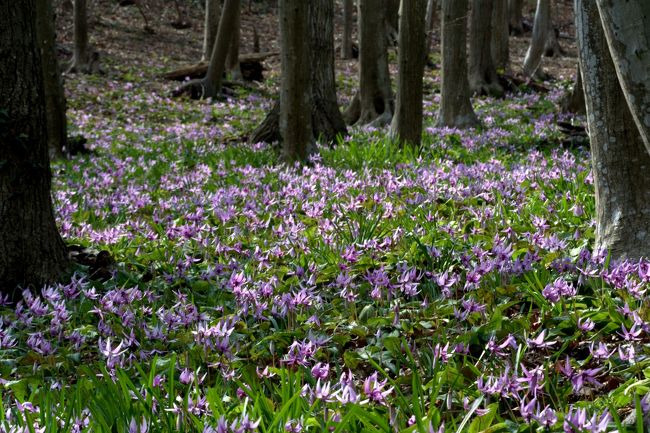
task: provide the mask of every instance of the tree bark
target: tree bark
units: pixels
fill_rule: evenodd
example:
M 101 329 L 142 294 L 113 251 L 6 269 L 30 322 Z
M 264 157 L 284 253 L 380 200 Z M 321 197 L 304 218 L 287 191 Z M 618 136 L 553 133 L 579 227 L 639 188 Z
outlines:
M 311 79 L 312 123 L 314 137 L 333 143 L 339 135 L 343 136 L 348 132 L 339 108 L 336 89 L 334 39 L 334 0 L 309 0 L 309 43 Z
M 87 2 L 87 0 L 74 0 L 74 46 L 73 57 L 68 69 L 70 73 L 78 72 L 83 73 L 92 73 L 92 54 L 89 46 L 88 37 Z
M 203 79 L 191 81 L 182 88 L 189 88 L 192 97 L 203 98 L 212 98 L 216 97 L 221 93 L 222 87 L 222 81 L 227 59 L 231 44 L 237 14 L 240 7 L 240 0 L 224 0 L 223 7 L 218 29 L 206 75 Z M 182 90 L 177 93 L 181 94 Z
M 555 27 L 553 23 L 554 10 L 552 0 L 549 6 L 549 18 L 547 22 L 548 28 L 546 34 L 546 38 L 544 46 L 544 55 L 547 57 L 551 57 L 564 54 L 564 50 L 562 48 L 559 43 L 558 34 Z
M 650 257 L 650 156 L 646 150 L 629 108 L 614 65 L 600 19 L 596 2 L 589 0 L 576 0 L 576 24 L 578 40 L 580 66 L 583 76 L 592 158 L 592 166 L 596 198 L 596 247 L 610 250 L 613 259 Z
M 37 24 L 38 38 L 43 65 L 45 94 L 46 100 L 47 136 L 49 153 L 51 158 L 61 158 L 67 143 L 66 101 L 61 73 L 56 55 L 55 40 L 54 15 L 51 0 L 37 0 L 36 4 L 37 10 Z
M 491 50 L 494 63 L 496 68 L 504 71 L 508 69 L 509 63 L 509 30 L 508 7 L 508 0 L 494 0 L 494 5 L 492 17 Z
M 388 124 L 392 118 L 394 107 L 388 64 L 386 39 L 384 33 L 385 0 L 359 0 L 360 57 L 359 74 L 359 90 L 344 115 L 345 121 L 349 124 L 354 124 L 380 126 Z
M 427 4 L 426 15 L 425 27 L 426 37 L 426 60 L 430 54 L 433 41 L 434 24 L 436 21 L 436 16 L 437 0 L 428 0 Z
M 391 128 L 393 133 L 401 143 L 419 146 L 421 142 L 423 111 L 422 103 L 423 93 L 423 77 L 426 49 L 425 18 L 426 14 L 427 0 L 409 0 L 403 2 L 399 26 L 401 30 L 399 34 L 399 72 L 397 80 L 397 102 Z
M 282 64 L 280 99 L 280 131 L 282 138 L 282 157 L 286 162 L 301 161 L 306 162 L 310 154 L 314 152 L 311 120 L 310 75 L 308 35 L 309 4 L 301 0 L 280 0 L 279 5 L 281 47 L 281 66 Z
M 647 0 L 625 1 L 618 1 L 598 0 L 597 3 L 611 54 L 626 97 L 627 102 L 645 145 L 646 149 L 650 152 L 650 4 Z
M 380 0 L 383 2 L 384 18 L 386 36 L 388 45 L 393 46 L 397 44 L 399 31 L 399 15 L 401 0 Z
M 15 287 L 32 285 L 38 288 L 61 277 L 68 264 L 66 248 L 57 230 L 50 196 L 51 180 L 48 153 L 43 63 L 40 49 L 36 0 L 23 0 L 19 2 L 8 1 L 0 4 L 0 52 L 4 53 L 0 58 L 0 95 L 4 110 L 0 114 L 0 196 L 0 293 L 9 293 L 15 300 L 21 295 Z
M 242 74 L 239 59 L 241 28 L 241 6 L 236 8 L 236 13 L 234 19 L 232 35 L 226 63 L 226 68 L 232 80 L 242 80 Z
M 541 74 L 540 66 L 544 52 L 549 27 L 550 15 L 550 0 L 537 0 L 537 6 L 535 16 L 531 41 L 524 60 L 523 73 L 526 77 L 532 78 L 536 74 Z
M 494 0 L 472 0 L 472 6 L 470 28 L 469 55 L 469 83 L 471 91 L 475 94 L 484 95 L 493 95 L 498 96 L 503 94 L 503 89 L 500 84 L 492 56 L 491 47 L 491 38 L 492 16 Z
M 523 34 L 523 15 L 522 11 L 524 3 L 524 0 L 508 0 L 508 7 L 509 23 L 510 33 L 514 35 L 519 35 Z
M 201 61 L 208 61 L 210 58 L 218 30 L 221 12 L 220 4 L 220 0 L 205 0 L 205 7 L 204 36 Z
M 343 0 L 343 11 L 344 21 L 342 41 L 341 48 L 341 55 L 342 59 L 348 60 L 353 58 L 352 45 L 352 36 L 353 18 L 354 0 Z
M 586 114 L 585 97 L 583 86 L 582 75 L 579 65 L 577 68 L 576 79 L 572 90 L 567 93 L 560 102 L 560 107 L 563 113 Z
M 334 31 L 334 5 L 333 0 L 311 0 L 309 4 L 309 42 L 311 81 L 311 122 L 314 137 L 322 139 L 330 143 L 336 142 L 337 136 L 344 136 L 347 132 L 346 126 L 339 109 L 337 100 L 335 76 Z M 281 139 L 279 131 L 280 104 L 278 100 L 264 120 L 251 135 L 250 141 L 254 143 L 261 142 L 273 143 Z
M 468 4 L 468 0 L 442 0 L 442 74 L 440 111 L 437 123 L 439 127 L 449 127 L 464 128 L 477 126 L 479 122 L 477 117 L 473 110 L 470 99 L 471 93 L 467 77 L 466 48 L 466 31 Z

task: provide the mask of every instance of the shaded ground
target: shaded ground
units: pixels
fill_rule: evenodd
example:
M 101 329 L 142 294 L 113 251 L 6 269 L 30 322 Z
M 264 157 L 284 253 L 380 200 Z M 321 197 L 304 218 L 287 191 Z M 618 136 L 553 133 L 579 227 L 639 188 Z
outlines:
M 147 32 L 144 28 L 144 21 L 136 6 L 119 7 L 116 2 L 97 0 L 90 5 L 90 37 L 92 44 L 100 51 L 107 74 L 119 74 L 119 67 L 137 66 L 145 77 L 156 80 L 161 70 L 168 71 L 197 62 L 201 56 L 203 36 L 203 8 L 195 4 L 183 9 L 185 17 L 191 25 L 189 29 L 177 30 L 169 24 L 178 18 L 173 2 L 160 0 L 143 0 L 142 5 L 154 34 Z M 278 38 L 277 8 L 261 3 L 244 1 L 242 13 L 241 53 L 253 52 L 255 28 L 259 37 L 260 51 L 279 51 Z M 573 21 L 573 8 L 571 0 L 557 0 L 555 4 L 554 19 L 560 35 L 560 43 L 567 55 L 544 59 L 543 66 L 555 79 L 573 81 L 576 65 L 575 31 Z M 58 16 L 58 41 L 68 49 L 72 49 L 72 10 L 70 1 L 61 1 L 57 8 Z M 530 38 L 530 31 L 523 35 L 511 37 L 511 66 L 514 73 L 520 73 Z M 356 76 L 357 60 L 346 61 L 337 59 L 337 68 L 347 76 Z M 265 63 L 268 78 L 279 73 L 279 57 L 271 57 Z M 335 37 L 337 47 L 342 33 L 342 5 L 337 1 L 337 10 Z M 433 59 L 439 59 L 439 29 L 434 32 Z M 531 27 L 534 14 L 534 5 L 528 5 L 525 11 L 525 21 Z M 393 63 L 391 67 L 394 76 L 397 66 Z M 347 96 L 344 91 L 341 96 L 344 101 Z

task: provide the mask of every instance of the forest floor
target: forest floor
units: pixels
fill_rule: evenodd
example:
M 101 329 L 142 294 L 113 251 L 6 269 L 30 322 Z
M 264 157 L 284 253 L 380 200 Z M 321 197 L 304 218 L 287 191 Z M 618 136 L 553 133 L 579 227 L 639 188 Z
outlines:
M 650 262 L 610 263 L 606 253 L 593 250 L 595 205 L 587 146 L 566 136 L 559 122 L 579 128 L 584 118 L 558 112 L 556 104 L 572 81 L 576 58 L 566 56 L 543 63 L 558 80 L 544 84 L 550 91 L 536 94 L 525 87 L 502 98 L 476 98 L 472 103 L 483 125 L 466 131 L 434 127 L 439 101 L 439 70 L 427 72 L 423 144 L 419 149 L 401 148 L 381 129 L 354 126 L 335 146 L 323 146 L 307 167 L 282 165 L 273 146 L 241 140 L 262 120 L 277 90 L 277 61 L 270 59 L 265 82 L 236 88 L 236 95 L 213 102 L 170 97 L 177 83 L 162 81 L 160 74 L 200 59 L 202 17 L 198 7 L 189 16 L 193 29 L 176 31 L 167 24 L 177 18 L 171 2 L 152 2 L 147 14 L 155 34 L 144 33 L 137 9 L 96 1 L 90 38 L 103 57 L 105 75 L 65 75 L 71 133 L 86 136 L 90 151 L 53 164 L 53 195 L 59 230 L 80 261 L 73 279 L 36 292 L 27 289 L 20 305 L 0 305 L 0 432 L 138 433 L 175 432 L 560 432 L 648 431 L 650 424 Z M 276 50 L 273 11 L 261 17 L 244 13 L 244 52 L 252 47 L 250 28 L 258 27 L 263 50 Z M 356 81 L 355 61 L 338 62 L 337 80 L 342 103 L 353 93 Z M 70 11 L 59 7 L 60 43 L 70 48 Z M 562 1 L 561 32 L 572 35 L 569 1 Z M 527 38 L 514 38 L 515 58 L 521 58 Z M 562 46 L 575 55 L 575 46 L 563 38 Z
M 203 34 L 203 21 L 202 8 L 198 6 L 183 9 L 182 18 L 192 26 L 186 29 L 176 29 L 169 24 L 178 20 L 178 14 L 173 2 L 162 0 L 147 0 L 142 2 L 142 10 L 147 17 L 147 25 L 153 32 L 145 30 L 145 22 L 139 9 L 134 6 L 120 7 L 115 1 L 93 1 L 95 9 L 90 11 L 91 43 L 110 64 L 139 67 L 144 75 L 153 81 L 158 81 L 160 69 L 167 71 L 197 63 L 201 57 Z M 260 43 L 259 48 L 261 52 L 279 52 L 278 35 L 277 8 L 266 3 L 244 2 L 241 21 L 241 53 L 252 53 L 254 49 L 254 33 L 258 34 Z M 555 1 L 554 17 L 561 47 L 566 52 L 553 58 L 546 58 L 542 67 L 556 80 L 574 81 L 577 64 L 577 56 L 573 18 L 573 2 L 569 0 Z M 534 4 L 525 7 L 525 23 L 528 29 L 523 35 L 511 37 L 511 73 L 520 74 L 524 57 L 530 41 L 530 30 L 534 13 Z M 57 9 L 58 43 L 72 51 L 72 10 L 70 2 L 62 1 Z M 335 44 L 339 48 L 343 25 L 341 4 L 336 1 Z M 339 71 L 354 75 L 358 62 L 342 60 L 337 56 L 337 67 Z M 272 56 L 265 63 L 268 78 L 279 74 L 279 56 Z M 432 51 L 435 60 L 439 51 L 439 26 L 434 29 Z M 116 72 L 109 68 L 105 68 L 109 74 Z

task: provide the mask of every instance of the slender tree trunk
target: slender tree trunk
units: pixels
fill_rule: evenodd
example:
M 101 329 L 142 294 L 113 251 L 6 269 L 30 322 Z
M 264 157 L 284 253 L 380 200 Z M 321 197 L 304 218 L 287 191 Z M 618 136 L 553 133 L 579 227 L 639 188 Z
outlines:
M 436 16 L 437 0 L 428 0 L 427 5 L 425 26 L 426 36 L 426 59 L 430 55 L 433 41 L 434 24 L 436 21 Z
M 66 146 L 67 140 L 66 102 L 60 68 L 56 57 L 55 40 L 54 15 L 51 0 L 37 0 L 37 21 L 38 38 L 43 65 L 46 104 L 47 134 L 48 147 L 51 158 L 59 158 L 63 156 L 63 151 Z
M 523 34 L 523 15 L 522 11 L 524 3 L 524 0 L 508 0 L 508 9 L 509 21 L 510 33 L 514 35 L 519 35 Z
M 492 11 L 493 13 L 494 0 L 472 0 L 472 6 L 470 28 L 469 55 L 469 75 L 468 77 L 471 91 L 476 94 L 483 95 L 501 95 L 504 91 L 500 84 L 492 56 L 491 43 Z
M 523 72 L 526 77 L 532 78 L 533 75 L 541 73 L 540 68 L 541 63 L 549 28 L 550 14 L 550 0 L 537 0 L 537 5 L 534 22 L 532 38 L 524 60 Z
M 309 5 L 309 42 L 311 83 L 311 123 L 313 130 L 313 136 L 331 143 L 335 142 L 337 137 L 345 135 L 347 130 L 338 106 L 336 91 L 334 47 L 334 5 L 333 0 L 310 0 Z M 273 143 L 281 140 L 279 129 L 280 109 L 280 103 L 278 100 L 264 120 L 251 135 L 250 141 L 254 143 L 261 142 Z
M 601 23 L 596 2 L 589 0 L 576 0 L 576 17 L 580 64 L 584 82 L 592 159 L 592 170 L 596 195 L 596 247 L 608 249 L 614 259 L 624 258 L 633 259 L 650 256 L 650 156 L 646 150 L 629 108 L 618 78 Z
M 241 5 L 236 10 L 236 15 L 234 19 L 232 36 L 226 64 L 226 68 L 228 72 L 233 80 L 238 80 L 242 79 L 242 76 L 239 58 L 241 30 Z
M 8 293 L 16 300 L 21 294 L 14 289 L 19 285 L 25 287 L 29 285 L 40 287 L 61 277 L 68 264 L 66 247 L 58 233 L 54 217 L 50 192 L 51 178 L 48 154 L 46 104 L 43 67 L 40 48 L 36 0 L 31 0 L 0 2 L 0 52 L 4 53 L 0 58 L 0 97 L 4 109 L 0 116 L 0 213 L 0 293 Z
M 650 152 L 650 4 L 647 0 L 621 1 L 597 0 L 598 7 L 612 57 L 626 97 L 627 102 L 645 144 L 646 149 Z
M 551 57 L 564 54 L 564 51 L 560 45 L 558 38 L 558 34 L 554 25 L 553 20 L 554 12 L 553 3 L 551 0 L 549 7 L 549 18 L 547 22 L 548 28 L 546 34 L 546 38 L 544 46 L 544 55 L 547 57 Z
M 399 26 L 401 30 L 399 34 L 399 73 L 397 81 L 397 102 L 391 128 L 394 135 L 403 143 L 419 146 L 421 142 L 423 111 L 422 103 L 423 93 L 423 78 L 426 43 L 425 20 L 427 0 L 409 0 L 403 2 Z
M 387 45 L 394 46 L 398 42 L 399 24 L 399 13 L 401 1 L 399 0 L 379 0 L 383 3 L 385 30 L 386 31 Z
M 307 161 L 310 154 L 314 151 L 311 121 L 310 74 L 308 36 L 309 3 L 300 0 L 280 0 L 280 31 L 282 52 L 281 57 L 282 66 L 280 100 L 280 131 L 283 143 L 283 159 L 289 162 L 296 161 Z
M 88 36 L 87 4 L 87 0 L 74 0 L 74 44 L 73 57 L 67 72 L 91 73 L 91 52 L 89 47 Z
M 341 55 L 342 59 L 353 59 L 352 44 L 353 13 L 354 5 L 354 0 L 343 0 L 343 9 L 344 23 L 342 40 L 341 49 Z
M 451 127 L 464 128 L 477 126 L 479 122 L 473 110 L 470 99 L 471 93 L 467 77 L 466 48 L 466 31 L 468 4 L 468 0 L 442 0 L 442 68 L 441 101 L 438 123 L 438 127 Z
M 508 7 L 508 0 L 494 0 L 494 7 L 492 17 L 491 50 L 495 65 L 497 69 L 507 70 L 509 65 L 509 30 Z
M 579 65 L 577 68 L 576 79 L 572 90 L 567 93 L 560 102 L 560 107 L 563 113 L 586 114 L 585 97 L 583 86 L 582 75 Z
M 360 87 L 352 102 L 344 114 L 344 118 L 348 124 L 356 123 L 361 125 L 370 124 L 377 126 L 388 124 L 392 118 L 394 106 L 388 65 L 386 39 L 383 32 L 384 26 L 385 9 L 386 5 L 384 0 L 359 0 L 360 57 L 359 76 Z
M 240 0 L 224 0 L 224 3 L 217 34 L 213 48 L 207 72 L 205 77 L 202 81 L 203 91 L 202 97 L 206 98 L 218 96 L 221 92 L 222 80 L 227 58 L 231 43 L 236 21 L 236 16 L 240 7 Z
M 211 55 L 219 25 L 221 10 L 219 0 L 205 0 L 205 7 L 204 36 L 201 62 L 202 61 L 208 61 Z

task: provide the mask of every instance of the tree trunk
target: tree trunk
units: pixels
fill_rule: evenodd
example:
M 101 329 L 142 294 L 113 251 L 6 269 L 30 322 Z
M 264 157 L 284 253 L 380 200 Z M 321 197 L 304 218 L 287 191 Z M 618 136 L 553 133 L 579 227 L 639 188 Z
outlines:
M 650 152 L 650 4 L 647 0 L 627 1 L 616 1 L 598 0 L 597 2 L 612 57 L 626 97 L 627 102 L 645 144 L 646 149 Z
M 63 156 L 63 152 L 67 142 L 66 102 L 61 74 L 56 55 L 55 42 L 54 14 L 50 0 L 37 0 L 36 4 L 37 10 L 37 24 L 38 38 L 43 66 L 46 103 L 47 137 L 49 153 L 51 158 L 59 158 Z
M 221 11 L 220 8 L 220 0 L 206 0 L 205 5 L 204 38 L 203 43 L 202 56 L 201 61 L 208 61 L 211 55 L 219 25 Z
M 344 118 L 348 124 L 354 124 L 380 126 L 388 124 L 392 118 L 394 106 L 388 64 L 386 39 L 383 31 L 384 29 L 385 4 L 384 0 L 359 0 L 360 59 L 359 72 L 359 89 L 352 102 L 344 114 Z
M 469 83 L 471 91 L 475 94 L 484 95 L 493 95 L 498 96 L 503 94 L 503 89 L 500 84 L 492 56 L 491 47 L 491 40 L 492 14 L 494 7 L 494 0 L 472 0 L 472 6 L 470 28 L 469 55 Z
M 470 99 L 471 93 L 467 77 L 466 48 L 466 28 L 467 22 L 468 0 L 443 0 L 442 5 L 442 74 L 440 111 L 437 123 L 439 127 L 450 127 L 463 128 L 477 126 L 479 121 L 473 110 Z
M 70 73 L 78 72 L 83 73 L 92 73 L 92 54 L 89 47 L 88 38 L 87 2 L 87 0 L 74 0 L 74 46 L 73 57 L 68 69 Z
M 205 77 L 200 83 L 203 88 L 202 97 L 206 98 L 210 97 L 214 98 L 220 94 L 222 85 L 222 80 L 227 58 L 231 43 L 237 14 L 240 7 L 240 0 L 224 0 L 223 8 L 218 29 L 207 72 Z
M 579 65 L 577 68 L 576 79 L 572 90 L 565 95 L 560 102 L 560 108 L 563 113 L 584 114 L 586 112 L 584 91 L 583 86 L 582 75 Z
M 509 23 L 510 33 L 514 35 L 519 35 L 523 34 L 523 15 L 522 11 L 524 3 L 524 0 L 508 0 L 508 7 Z
M 532 38 L 524 60 L 523 72 L 525 76 L 531 78 L 536 74 L 541 74 L 540 66 L 544 52 L 549 27 L 550 15 L 550 0 L 537 0 L 537 5 L 534 22 Z
M 433 41 L 433 36 L 434 24 L 436 21 L 436 14 L 437 0 L 428 0 L 427 4 L 426 15 L 425 27 L 426 37 L 426 48 L 425 46 L 426 54 L 426 60 L 430 54 Z
M 331 143 L 336 141 L 338 135 L 344 136 L 347 132 L 347 128 L 340 111 L 337 98 L 335 73 L 334 32 L 334 0 L 309 0 L 309 43 L 311 79 L 312 123 L 314 136 Z
M 352 45 L 353 12 L 354 6 L 354 0 L 343 0 L 343 11 L 344 21 L 342 41 L 341 48 L 341 55 L 342 59 L 348 60 L 353 58 Z
M 589 0 L 576 0 L 576 22 L 579 50 L 579 56 L 585 91 L 592 159 L 592 166 L 596 198 L 596 247 L 610 250 L 613 259 L 626 258 L 634 260 L 643 257 L 650 257 L 650 156 L 646 150 L 629 108 L 612 60 L 595 1 Z
M 0 205 L 0 293 L 8 293 L 16 300 L 20 295 L 15 287 L 32 285 L 38 287 L 58 279 L 66 269 L 68 264 L 66 247 L 58 233 L 54 217 L 50 192 L 51 178 L 48 154 L 46 105 L 43 68 L 38 31 L 37 6 L 35 0 L 23 0 L 19 2 L 8 1 L 0 3 L 0 52 L 4 53 L 0 58 L 0 93 L 4 113 L 0 113 Z
M 281 49 L 281 67 L 280 114 L 280 131 L 282 138 L 283 159 L 288 162 L 299 161 L 305 162 L 314 150 L 311 121 L 310 74 L 308 36 L 309 3 L 300 0 L 280 0 L 279 5 Z
M 383 2 L 384 20 L 387 41 L 387 45 L 394 46 L 398 43 L 399 23 L 399 15 L 401 0 L 381 0 L 376 2 L 378 8 L 380 1 Z
M 334 41 L 334 5 L 333 0 L 311 0 L 309 4 L 309 42 L 311 81 L 311 108 L 313 136 L 331 143 L 336 141 L 337 136 L 344 136 L 347 132 L 346 126 L 339 109 L 337 100 L 335 76 Z M 279 131 L 280 103 L 276 103 L 263 121 L 251 135 L 250 141 L 254 143 L 261 142 L 273 143 L 281 139 Z
M 508 0 L 494 0 L 494 5 L 492 17 L 491 50 L 494 63 L 496 68 L 504 71 L 508 69 L 509 63 L 509 31 L 508 8 Z
M 226 68 L 232 80 L 242 80 L 242 74 L 239 59 L 241 28 L 241 10 L 240 12 L 241 5 L 236 10 L 233 26 L 234 26 L 232 34 L 230 46 L 226 63 Z
M 547 22 L 548 28 L 546 34 L 546 40 L 544 46 L 544 55 L 547 57 L 551 57 L 564 54 L 564 50 L 562 48 L 559 43 L 558 34 L 555 27 L 553 23 L 554 10 L 552 0 L 549 7 L 549 18 Z
M 425 20 L 427 0 L 409 0 L 403 2 L 399 26 L 401 30 L 399 34 L 399 72 L 397 82 L 397 101 L 394 115 L 391 126 L 392 132 L 402 143 L 419 146 L 421 142 L 423 111 L 422 103 L 423 93 L 423 78 L 426 44 Z

